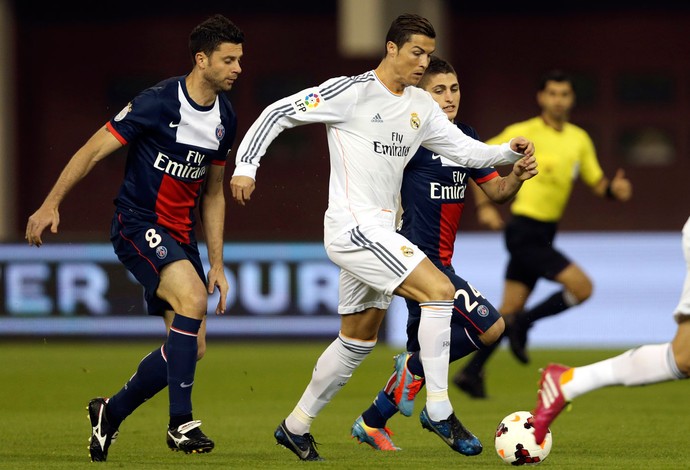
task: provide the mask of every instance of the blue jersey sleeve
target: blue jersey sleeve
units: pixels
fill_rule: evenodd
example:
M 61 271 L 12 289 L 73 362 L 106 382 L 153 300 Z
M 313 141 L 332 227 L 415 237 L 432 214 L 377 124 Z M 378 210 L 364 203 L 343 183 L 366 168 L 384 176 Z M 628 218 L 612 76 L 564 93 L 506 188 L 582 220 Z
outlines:
M 158 88 L 153 87 L 146 90 L 137 95 L 117 116 L 110 120 L 110 125 L 119 135 L 123 144 L 131 142 L 149 129 L 157 127 L 159 125 L 161 101 L 158 96 L 157 92 Z

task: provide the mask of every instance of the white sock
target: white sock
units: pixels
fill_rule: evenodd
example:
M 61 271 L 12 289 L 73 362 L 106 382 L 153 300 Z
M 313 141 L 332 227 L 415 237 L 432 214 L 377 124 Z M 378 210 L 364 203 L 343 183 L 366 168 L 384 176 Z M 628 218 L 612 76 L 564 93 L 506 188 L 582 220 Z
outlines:
M 427 400 L 426 404 L 428 416 L 434 421 L 446 420 L 454 410 L 448 398 L 448 377 L 450 350 L 450 335 L 451 329 L 450 325 L 453 305 L 453 300 L 420 303 L 421 311 L 421 316 L 418 334 L 418 338 L 420 346 L 420 358 L 423 366 L 427 391 Z
M 313 371 L 311 380 L 304 392 L 295 409 L 286 419 L 286 424 L 290 432 L 301 435 L 309 432 L 312 421 L 318 414 L 331 400 L 342 387 L 348 382 L 353 372 L 372 350 L 376 344 L 376 340 L 372 341 L 365 341 L 349 338 L 339 335 L 337 339 L 329 345 L 319 358 Z
M 627 351 L 618 356 L 585 366 L 574 368 L 572 379 L 561 386 L 567 399 L 571 400 L 590 391 L 604 387 L 614 385 L 635 386 L 685 378 L 683 374 L 677 368 L 670 343 L 646 345 Z

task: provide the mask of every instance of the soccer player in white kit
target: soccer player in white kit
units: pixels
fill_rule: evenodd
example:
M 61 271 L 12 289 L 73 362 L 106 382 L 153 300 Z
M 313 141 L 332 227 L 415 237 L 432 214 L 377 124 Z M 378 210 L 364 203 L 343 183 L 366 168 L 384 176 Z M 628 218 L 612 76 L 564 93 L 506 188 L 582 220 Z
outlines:
M 303 460 L 322 460 L 316 450 L 310 427 L 315 417 L 347 382 L 355 369 L 374 348 L 379 328 L 394 293 L 419 303 L 422 311 L 419 332 L 421 357 L 426 375 L 427 397 L 423 425 L 437 434 L 457 452 L 479 441 L 457 420 L 448 397 L 448 373 L 451 314 L 455 289 L 449 279 L 411 242 L 395 231 L 395 218 L 399 207 L 401 183 L 405 166 L 421 145 L 466 167 L 480 168 L 513 163 L 522 157 L 534 155 L 534 145 L 525 138 L 517 137 L 502 145 L 490 146 L 470 138 L 454 125 L 427 92 L 415 87 L 424 73 L 435 47 L 435 32 L 428 20 L 417 15 L 404 14 L 394 20 L 387 34 L 384 57 L 377 68 L 357 76 L 334 78 L 269 105 L 252 125 L 238 148 L 235 171 L 230 183 L 233 197 L 243 206 L 253 193 L 259 162 L 270 144 L 283 130 L 304 124 L 321 123 L 326 125 L 330 157 L 329 201 L 324 220 L 324 244 L 329 258 L 341 268 L 338 309 L 341 316 L 341 327 L 338 337 L 319 357 L 310 382 L 294 410 L 275 430 L 275 439 Z
M 536 408 L 534 414 L 535 438 L 538 444 L 542 442 L 552 422 L 571 400 L 581 395 L 603 387 L 617 385 L 636 386 L 683 379 L 690 377 L 690 217 L 682 228 L 682 245 L 687 271 L 681 296 L 673 317 L 678 325 L 676 334 L 671 342 L 645 345 L 629 350 L 615 357 L 587 365 L 573 368 L 559 364 L 549 364 L 542 372 Z

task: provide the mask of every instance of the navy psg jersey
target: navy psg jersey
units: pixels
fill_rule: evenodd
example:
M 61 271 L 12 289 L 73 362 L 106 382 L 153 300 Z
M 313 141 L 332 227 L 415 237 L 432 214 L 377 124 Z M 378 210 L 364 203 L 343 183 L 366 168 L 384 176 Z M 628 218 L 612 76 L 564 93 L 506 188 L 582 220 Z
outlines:
M 117 209 L 158 224 L 166 228 L 175 239 L 183 243 L 189 243 L 194 240 L 195 211 L 210 164 L 225 166 L 228 153 L 235 138 L 237 127 L 236 115 L 227 97 L 221 93 L 211 106 L 200 106 L 191 99 L 186 88 L 185 76 L 167 79 L 141 92 L 116 116 L 105 125 L 123 145 L 129 144 L 124 180 L 115 201 Z
M 499 176 L 494 167 L 479 169 L 465 168 L 446 158 L 421 147 L 416 153 L 405 168 L 401 192 L 401 201 L 403 212 L 399 232 L 418 246 L 434 262 L 440 262 L 445 266 L 451 265 L 456 235 L 463 210 L 465 197 L 469 178 L 480 184 Z M 467 136 L 480 140 L 473 127 L 461 123 L 456 124 Z

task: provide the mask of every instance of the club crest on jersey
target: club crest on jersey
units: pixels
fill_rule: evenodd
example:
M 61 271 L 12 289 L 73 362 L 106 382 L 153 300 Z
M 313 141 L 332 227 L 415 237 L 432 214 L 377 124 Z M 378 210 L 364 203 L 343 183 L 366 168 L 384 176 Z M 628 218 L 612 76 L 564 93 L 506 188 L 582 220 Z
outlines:
M 417 113 L 411 113 L 410 122 L 411 127 L 415 130 L 419 129 L 421 125 L 421 121 Z
M 168 253 L 168 251 L 166 247 L 162 245 L 160 245 L 156 248 L 155 253 L 156 251 L 156 256 L 160 259 L 165 259 Z
M 224 137 L 226 132 L 224 126 L 221 124 L 220 124 L 216 127 L 215 131 L 215 135 L 218 141 L 221 141 Z
M 482 304 L 477 308 L 477 312 L 480 317 L 487 317 L 489 314 L 489 308 Z
M 401 248 L 400 248 L 403 255 L 403 256 L 408 257 L 412 257 L 414 254 L 414 250 L 411 248 L 407 246 L 401 246 Z
M 118 122 L 125 118 L 128 113 L 132 110 L 132 103 L 130 102 L 115 116 L 114 121 Z

